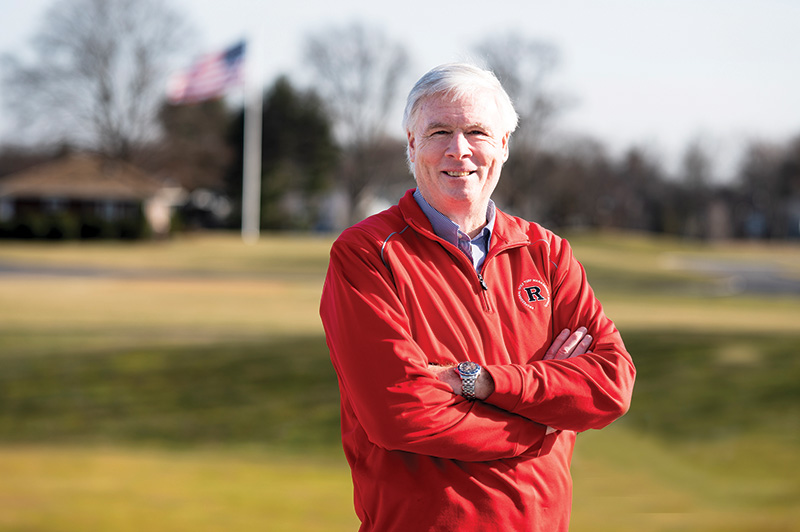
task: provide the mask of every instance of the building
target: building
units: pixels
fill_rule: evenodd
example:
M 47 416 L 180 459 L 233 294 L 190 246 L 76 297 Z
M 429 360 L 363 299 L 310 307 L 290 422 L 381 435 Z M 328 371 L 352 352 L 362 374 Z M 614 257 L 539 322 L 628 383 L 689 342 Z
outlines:
M 0 179 L 0 235 L 25 238 L 137 238 L 150 235 L 163 236 L 170 232 L 173 210 L 184 201 L 186 193 L 181 187 L 167 185 L 128 163 L 109 160 L 96 156 L 83 154 L 68 156 Z

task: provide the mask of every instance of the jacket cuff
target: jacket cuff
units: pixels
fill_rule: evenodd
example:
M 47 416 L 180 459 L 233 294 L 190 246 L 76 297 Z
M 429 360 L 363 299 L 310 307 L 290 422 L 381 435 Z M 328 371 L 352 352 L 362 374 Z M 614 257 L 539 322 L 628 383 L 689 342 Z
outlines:
M 523 380 L 522 373 L 519 368 L 513 365 L 505 365 L 503 366 L 489 366 L 484 368 L 491 376 L 494 382 L 494 391 L 484 402 L 509 412 L 513 413 L 519 404 L 522 396 Z

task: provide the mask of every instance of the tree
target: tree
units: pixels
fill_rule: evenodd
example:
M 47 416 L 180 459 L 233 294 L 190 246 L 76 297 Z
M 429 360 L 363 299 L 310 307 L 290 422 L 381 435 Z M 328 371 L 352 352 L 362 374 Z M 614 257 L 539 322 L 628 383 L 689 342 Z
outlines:
M 0 178 L 5 176 L 51 160 L 56 157 L 62 155 L 65 149 L 59 150 L 47 149 L 39 147 L 35 147 L 16 145 L 0 145 Z
M 543 41 L 527 39 L 516 34 L 510 34 L 491 38 L 476 46 L 475 51 L 483 59 L 486 67 L 494 72 L 511 98 L 520 117 L 519 127 L 512 137 L 511 156 L 504 169 L 503 176 L 495 194 L 499 202 L 510 211 L 527 218 L 535 218 L 546 214 L 533 203 L 548 203 L 547 191 L 553 190 L 543 182 L 541 172 L 544 161 L 540 161 L 542 144 L 542 136 L 564 104 L 557 96 L 546 89 L 546 81 L 558 65 L 559 55 L 555 46 Z M 530 202 L 532 197 L 538 198 L 539 202 Z
M 685 196 L 682 206 L 684 211 L 684 233 L 688 236 L 697 238 L 708 236 L 710 230 L 708 217 L 708 213 L 713 195 L 711 184 L 713 165 L 712 157 L 705 141 L 697 137 L 688 144 L 682 156 L 680 170 Z
M 296 89 L 286 77 L 280 77 L 265 93 L 262 115 L 262 170 L 261 227 L 268 229 L 308 229 L 316 223 L 316 204 L 318 193 L 326 189 L 337 165 L 338 149 L 333 139 L 331 123 L 318 96 L 312 91 L 303 92 Z M 243 111 L 233 125 L 230 140 L 234 150 L 239 156 L 228 175 L 229 191 L 237 197 L 241 197 L 242 181 Z
M 768 238 L 785 238 L 798 233 L 797 224 L 800 219 L 790 220 L 800 215 L 800 139 L 788 146 L 755 140 L 747 147 L 738 172 L 738 187 L 744 201 L 738 217 L 745 218 L 742 222 L 744 234 L 749 237 Z
M 162 97 L 171 56 L 178 51 L 187 38 L 189 30 L 184 18 L 161 0 L 60 0 L 50 8 L 32 42 L 35 58 L 30 62 L 8 55 L 3 58 L 3 83 L 9 106 L 22 123 L 40 127 L 40 134 L 95 149 L 110 157 L 129 159 L 135 149 L 155 137 L 157 110 Z
M 364 214 L 355 208 L 364 195 L 369 195 L 377 180 L 385 176 L 375 164 L 371 152 L 379 151 L 387 142 L 386 120 L 396 102 L 399 86 L 408 67 L 408 55 L 402 45 L 391 40 L 381 31 L 357 23 L 310 36 L 305 44 L 305 55 L 314 76 L 315 86 L 323 98 L 335 120 L 337 136 L 342 144 L 344 160 L 350 171 L 341 176 L 341 183 L 353 208 L 353 222 Z
M 162 105 L 159 114 L 159 121 L 164 134 L 158 148 L 153 151 L 145 167 L 163 171 L 189 190 L 201 187 L 220 192 L 224 187 L 224 175 L 233 160 L 233 155 L 226 138 L 234 114 L 226 107 L 224 100 L 214 99 L 191 105 Z
M 558 49 L 552 44 L 545 41 L 525 38 L 514 33 L 493 37 L 476 46 L 476 52 L 485 62 L 487 67 L 494 72 L 511 98 L 520 117 L 520 124 L 515 136 L 515 143 L 526 145 L 537 144 L 540 136 L 563 106 L 563 102 L 554 94 L 546 90 L 546 82 L 558 65 L 559 59 Z
M 684 152 L 681 162 L 682 179 L 687 187 L 692 191 L 700 192 L 705 191 L 710 188 L 713 171 L 713 158 L 705 142 L 700 138 L 696 138 L 688 144 Z
M 665 189 L 662 164 L 656 155 L 645 148 L 633 146 L 626 151 L 615 167 L 616 185 L 610 190 L 611 196 L 615 199 L 620 227 L 640 231 L 663 231 L 675 224 L 672 209 L 683 201 L 673 201 L 670 192 Z

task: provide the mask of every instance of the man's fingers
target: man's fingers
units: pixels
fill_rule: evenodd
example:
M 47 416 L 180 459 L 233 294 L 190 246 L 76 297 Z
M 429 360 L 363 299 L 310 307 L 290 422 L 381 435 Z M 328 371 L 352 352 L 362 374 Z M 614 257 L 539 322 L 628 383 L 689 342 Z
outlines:
M 569 356 L 570 358 L 584 354 L 589 351 L 589 348 L 593 342 L 593 338 L 590 334 L 586 334 L 581 340 L 573 351 Z
M 571 334 L 567 340 L 558 351 L 555 358 L 559 360 L 570 358 L 575 350 L 577 348 L 587 331 L 585 327 L 581 327 Z
M 587 334 L 587 328 L 581 326 L 572 334 L 567 328 L 558 335 L 545 355 L 544 360 L 562 360 L 581 355 L 587 352 L 593 340 L 592 336 Z
M 438 380 L 450 386 L 453 392 L 458 395 L 461 393 L 461 380 L 460 376 L 457 372 L 455 366 L 444 366 L 436 364 L 429 364 L 428 368 Z
M 572 332 L 568 329 L 564 329 L 554 340 L 544 356 L 543 359 L 546 360 L 554 359 L 562 346 L 569 337 Z

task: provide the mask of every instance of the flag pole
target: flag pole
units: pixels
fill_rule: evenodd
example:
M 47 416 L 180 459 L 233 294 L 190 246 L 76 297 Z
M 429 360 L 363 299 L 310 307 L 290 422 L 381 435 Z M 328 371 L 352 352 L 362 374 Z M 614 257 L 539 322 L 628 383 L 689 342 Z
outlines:
M 251 39 L 245 73 L 244 122 L 243 179 L 242 196 L 242 238 L 245 243 L 251 244 L 258 241 L 260 234 L 261 180 L 262 109 L 263 105 L 260 81 L 255 74 L 254 67 L 257 63 L 257 43 Z

